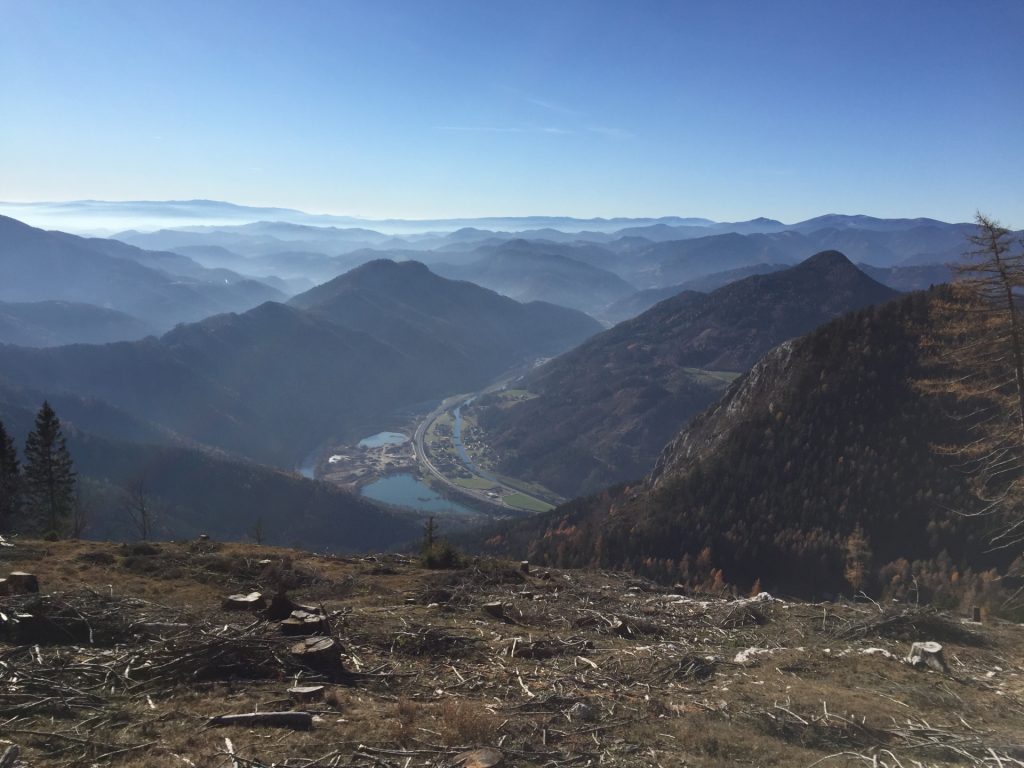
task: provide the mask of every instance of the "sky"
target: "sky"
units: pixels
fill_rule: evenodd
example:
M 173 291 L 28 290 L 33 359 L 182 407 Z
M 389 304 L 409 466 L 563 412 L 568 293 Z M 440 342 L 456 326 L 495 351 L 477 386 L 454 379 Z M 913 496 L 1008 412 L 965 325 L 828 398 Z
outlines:
M 734 221 L 763 216 L 791 222 L 830 212 L 970 220 L 979 209 L 1015 227 L 1024 227 L 1024 7 L 1020 0 L 691 1 L 622 0 L 464 1 L 169 0 L 0 0 L 0 201 L 213 199 L 364 217 L 438 218 L 496 215 L 697 216 Z

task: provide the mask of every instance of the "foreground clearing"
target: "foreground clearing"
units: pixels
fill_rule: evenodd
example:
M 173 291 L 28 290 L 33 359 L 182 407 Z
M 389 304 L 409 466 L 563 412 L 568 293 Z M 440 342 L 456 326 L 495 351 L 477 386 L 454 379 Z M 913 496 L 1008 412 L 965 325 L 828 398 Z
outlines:
M 400 556 L 334 558 L 266 547 L 198 542 L 146 545 L 22 542 L 0 551 L 0 567 L 37 574 L 42 594 L 0 597 L 0 756 L 8 743 L 17 744 L 28 765 L 265 766 L 449 766 L 467 748 L 499 749 L 503 766 L 819 766 L 1024 765 L 1024 629 L 1008 622 L 964 623 L 960 618 L 909 607 L 683 597 L 622 574 L 534 569 L 526 575 L 514 564 L 486 561 L 455 571 L 427 571 Z M 258 591 L 271 596 L 282 586 L 315 617 L 322 608 L 336 657 L 314 663 L 290 653 L 296 639 L 256 611 L 223 611 L 225 595 Z M 914 669 L 902 660 L 916 639 L 941 642 L 950 672 Z M 257 712 L 309 712 L 311 730 L 291 730 L 302 716 L 285 715 L 272 724 L 212 726 L 212 717 Z M 295 685 L 325 687 L 296 701 Z

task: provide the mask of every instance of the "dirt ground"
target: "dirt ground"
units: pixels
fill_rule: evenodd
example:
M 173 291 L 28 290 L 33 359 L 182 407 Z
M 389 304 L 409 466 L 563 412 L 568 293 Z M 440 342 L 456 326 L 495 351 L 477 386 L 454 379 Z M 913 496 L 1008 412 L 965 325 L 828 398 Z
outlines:
M 38 576 L 40 594 L 0 596 L 0 753 L 16 744 L 24 765 L 109 765 L 254 767 L 259 766 L 487 766 L 500 757 L 502 766 L 1024 766 L 1024 626 L 997 620 L 978 623 L 912 606 L 863 603 L 796 604 L 764 595 L 743 601 L 680 595 L 624 574 L 554 570 L 523 573 L 518 563 L 475 561 L 458 570 L 431 571 L 402 556 L 338 558 L 252 545 L 191 542 L 126 545 L 104 543 L 18 541 L 0 550 L 0 578 L 12 570 Z M 269 597 L 286 588 L 290 600 L 329 617 L 318 629 L 336 641 L 330 663 L 309 664 L 289 652 L 297 641 L 256 609 L 226 611 L 221 604 L 228 594 L 258 591 Z M 217 715 L 287 710 L 309 712 L 311 729 L 211 725 Z M 947 671 L 914 667 L 903 661 L 915 640 L 941 643 Z M 324 685 L 323 698 L 299 704 L 287 692 L 294 684 Z M 499 751 L 466 756 L 465 751 L 486 747 Z

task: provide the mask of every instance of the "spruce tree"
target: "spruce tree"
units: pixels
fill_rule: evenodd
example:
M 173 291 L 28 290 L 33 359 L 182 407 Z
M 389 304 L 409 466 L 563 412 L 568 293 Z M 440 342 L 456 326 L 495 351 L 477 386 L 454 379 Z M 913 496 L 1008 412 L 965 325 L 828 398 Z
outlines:
M 2 422 L 0 422 L 0 532 L 11 530 L 18 522 L 20 505 L 21 477 L 19 461 L 13 439 L 7 432 Z
M 36 529 L 48 537 L 63 535 L 74 508 L 75 474 L 58 418 L 48 402 L 44 402 L 36 417 L 34 430 L 28 435 L 25 446 L 24 490 L 30 516 Z

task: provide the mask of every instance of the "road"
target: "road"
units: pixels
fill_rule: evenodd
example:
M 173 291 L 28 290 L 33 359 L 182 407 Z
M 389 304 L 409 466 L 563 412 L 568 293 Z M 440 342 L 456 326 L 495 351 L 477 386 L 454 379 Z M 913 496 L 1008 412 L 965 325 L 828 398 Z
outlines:
M 434 466 L 425 447 L 425 438 L 431 424 L 439 417 L 477 394 L 483 394 L 499 387 L 500 383 L 477 393 L 471 393 L 452 396 L 447 398 L 418 424 L 414 433 L 413 444 L 416 459 L 427 472 L 445 485 L 462 494 L 469 496 L 493 507 L 524 513 L 526 510 L 501 503 L 486 495 L 484 491 L 466 488 L 453 482 Z M 520 494 L 542 504 L 548 504 L 548 502 L 526 493 L 519 489 L 485 478 L 499 488 L 502 494 Z

